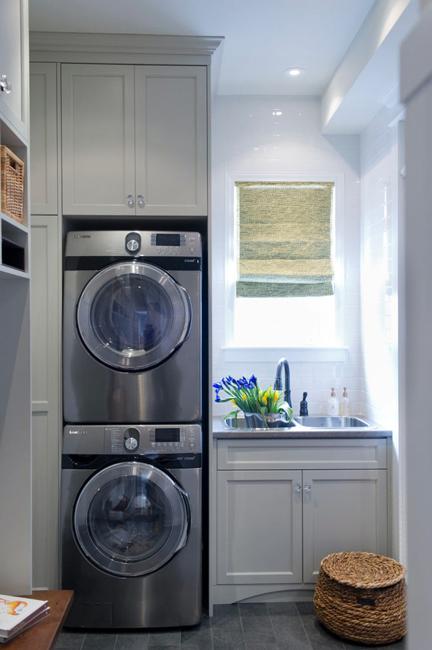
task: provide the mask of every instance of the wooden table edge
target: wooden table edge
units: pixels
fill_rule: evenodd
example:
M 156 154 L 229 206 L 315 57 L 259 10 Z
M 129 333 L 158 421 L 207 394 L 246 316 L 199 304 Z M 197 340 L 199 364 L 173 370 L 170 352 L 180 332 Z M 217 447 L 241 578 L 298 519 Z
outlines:
M 50 590 L 44 591 L 33 591 L 31 595 L 23 597 L 41 600 L 47 600 L 50 607 L 50 611 L 48 616 L 33 627 L 26 631 L 9 642 L 0 646 L 6 650 L 50 650 L 53 646 L 62 628 L 73 601 L 74 593 L 72 590 Z M 59 604 L 59 599 L 63 601 Z

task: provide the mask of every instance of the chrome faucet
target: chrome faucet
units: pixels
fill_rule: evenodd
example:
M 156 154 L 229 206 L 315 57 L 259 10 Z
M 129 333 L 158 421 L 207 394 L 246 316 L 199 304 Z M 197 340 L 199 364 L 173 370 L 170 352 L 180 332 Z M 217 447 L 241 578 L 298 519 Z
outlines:
M 292 407 L 291 393 L 290 380 L 290 371 L 289 364 L 286 358 L 281 358 L 278 362 L 276 370 L 276 374 L 275 378 L 274 387 L 275 390 L 282 390 L 282 368 L 284 371 L 284 381 L 285 385 L 284 394 L 284 398 L 290 407 Z

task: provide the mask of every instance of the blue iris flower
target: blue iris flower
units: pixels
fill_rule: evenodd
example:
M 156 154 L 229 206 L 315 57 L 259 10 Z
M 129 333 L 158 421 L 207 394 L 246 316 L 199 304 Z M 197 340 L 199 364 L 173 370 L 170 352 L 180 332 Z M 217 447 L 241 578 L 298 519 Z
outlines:
M 214 383 L 212 385 L 215 391 L 215 401 L 218 402 L 227 401 L 240 391 L 243 394 L 248 391 L 254 391 L 257 387 L 258 384 L 256 376 L 252 374 L 248 379 L 244 376 L 237 379 L 230 375 L 221 378 L 221 380 Z M 224 392 L 228 394 L 228 399 L 221 399 L 220 392 Z

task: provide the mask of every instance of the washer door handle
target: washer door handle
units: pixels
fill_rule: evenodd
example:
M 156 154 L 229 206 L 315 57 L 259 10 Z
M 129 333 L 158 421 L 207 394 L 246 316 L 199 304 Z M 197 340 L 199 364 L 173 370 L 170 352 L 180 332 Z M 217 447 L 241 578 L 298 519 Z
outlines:
M 182 297 L 185 307 L 185 313 L 189 316 L 185 320 L 184 328 L 181 335 L 180 335 L 177 347 L 180 347 L 189 336 L 191 328 L 192 322 L 192 306 L 190 297 L 186 289 L 182 285 L 178 284 L 178 288 Z
M 176 486 L 178 492 L 179 492 L 184 501 L 185 506 L 187 511 L 187 519 L 188 525 L 184 527 L 182 535 L 176 547 L 175 553 L 179 552 L 179 551 L 186 546 L 189 535 L 191 523 L 191 513 L 188 493 L 181 487 L 177 483 Z

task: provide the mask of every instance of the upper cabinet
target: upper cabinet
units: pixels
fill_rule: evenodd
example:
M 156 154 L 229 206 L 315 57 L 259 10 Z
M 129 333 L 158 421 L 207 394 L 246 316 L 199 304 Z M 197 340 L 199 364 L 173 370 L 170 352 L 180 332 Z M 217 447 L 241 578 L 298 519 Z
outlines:
M 135 71 L 135 118 L 137 215 L 175 215 L 198 216 L 207 214 L 207 130 L 206 75 L 205 67 L 185 66 L 136 66 Z
M 28 28 L 27 7 L 27 0 L 1 0 L 0 41 L 0 112 L 8 121 L 23 137 L 26 133 L 26 119 L 27 103 L 28 45 L 27 32 Z
M 177 66 L 73 64 L 63 64 L 62 69 L 62 145 L 63 213 L 67 215 L 117 215 L 194 216 L 207 214 L 207 125 L 206 66 Z
M 55 63 L 33 63 L 30 67 L 30 113 L 31 127 L 30 138 L 31 146 L 30 150 L 31 174 L 31 214 L 49 215 L 58 213 L 57 191 L 58 185 L 57 140 L 57 67 Z
M 63 187 L 63 213 L 69 215 L 122 215 L 134 212 L 135 198 L 134 95 L 134 66 L 114 65 L 101 65 L 67 64 L 62 66 L 62 165 Z

